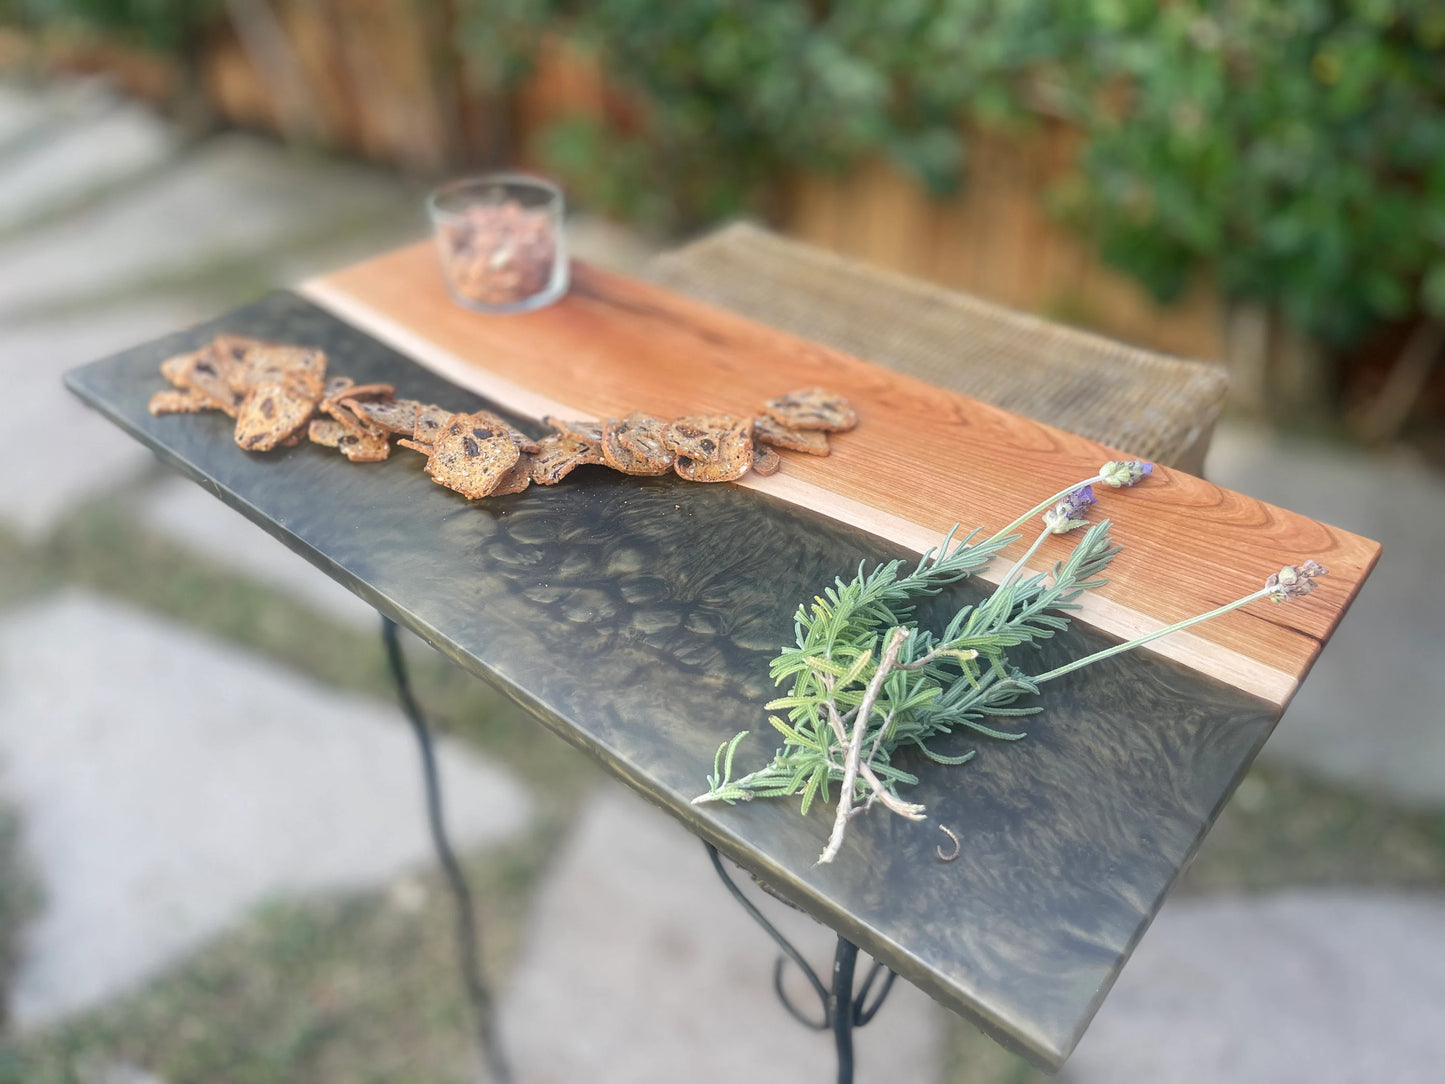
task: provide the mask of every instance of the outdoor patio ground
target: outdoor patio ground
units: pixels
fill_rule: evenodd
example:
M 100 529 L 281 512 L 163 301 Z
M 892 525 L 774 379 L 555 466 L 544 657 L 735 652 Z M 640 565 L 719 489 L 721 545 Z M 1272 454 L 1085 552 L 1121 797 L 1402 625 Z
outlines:
M 0 370 L 25 407 L 5 414 L 11 461 L 0 482 L 0 996 L 10 1019 L 0 1035 L 0 1082 L 472 1080 L 477 1073 L 453 957 L 449 904 L 427 851 L 409 738 L 386 683 L 374 620 L 363 605 L 67 398 L 58 379 L 66 369 L 420 232 L 420 191 L 384 173 L 233 134 L 188 147 L 158 118 L 93 86 L 0 86 Z M 1319 445 L 1233 421 L 1220 430 L 1207 470 L 1216 481 L 1382 540 L 1382 563 L 1060 1079 L 1073 1082 L 1435 1080 L 1445 1048 L 1445 749 L 1445 672 L 1431 658 L 1445 631 L 1445 590 L 1433 569 L 1445 525 L 1445 481 L 1408 454 Z M 828 1046 L 789 1021 L 769 992 L 772 953 L 717 885 L 698 845 L 478 683 L 410 643 L 420 696 L 450 736 L 444 761 L 454 827 L 465 846 L 513 1057 L 523 1080 L 830 1079 Z M 912 990 L 902 990 L 860 1037 L 860 1081 L 1019 1082 L 1038 1075 Z M 571 230 L 579 249 L 596 261 L 635 270 L 649 246 L 617 228 L 582 219 Z M 244 725 L 240 693 L 269 706 L 266 726 Z M 829 936 L 805 922 L 799 935 L 823 958 Z

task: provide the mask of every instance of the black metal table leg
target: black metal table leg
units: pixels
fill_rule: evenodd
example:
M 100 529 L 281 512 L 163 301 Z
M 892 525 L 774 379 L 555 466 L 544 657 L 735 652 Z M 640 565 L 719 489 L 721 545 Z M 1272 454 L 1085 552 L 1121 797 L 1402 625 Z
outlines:
M 439 776 L 430 728 L 413 694 L 395 623 L 383 615 L 382 634 L 391 675 L 396 687 L 400 704 L 417 738 L 422 763 L 430 834 L 455 902 L 459 964 L 463 985 L 474 1012 L 481 1056 L 495 1084 L 510 1084 L 512 1077 L 508 1063 L 503 1054 L 496 1026 L 494 1002 L 482 976 L 479 960 L 479 943 L 470 889 L 460 865 L 451 847 L 444 820 Z
M 854 1076 L 853 1030 L 872 1021 L 892 988 L 896 974 L 874 960 L 860 990 L 854 992 L 858 947 L 839 934 L 837 940 L 831 985 L 827 986 L 791 943 L 741 890 L 727 872 L 715 846 L 704 843 L 717 874 L 740 905 L 776 942 L 784 954 L 778 958 L 774 968 L 774 989 L 785 1009 L 801 1024 L 814 1030 L 833 1030 L 838 1066 L 837 1084 L 852 1084 Z M 819 1000 L 823 1017 L 820 1023 L 810 1019 L 793 1004 L 781 983 L 787 959 L 792 960 L 808 980 Z M 877 978 L 885 970 L 887 975 L 871 1004 L 867 1000 Z

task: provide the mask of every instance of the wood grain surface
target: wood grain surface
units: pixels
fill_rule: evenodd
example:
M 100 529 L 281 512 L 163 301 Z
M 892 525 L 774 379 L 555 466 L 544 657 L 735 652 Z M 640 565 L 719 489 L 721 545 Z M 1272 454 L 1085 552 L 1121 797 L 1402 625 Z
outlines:
M 738 486 L 689 484 L 673 476 L 633 478 L 588 465 L 558 486 L 473 503 L 428 481 L 420 456 L 400 449 L 384 462 L 359 465 L 312 443 L 255 455 L 234 445 L 231 420 L 217 413 L 152 417 L 145 404 L 164 385 L 157 363 L 225 331 L 322 347 L 332 370 L 466 410 L 495 407 L 294 295 L 276 294 L 247 308 L 68 374 L 71 389 L 175 467 L 471 672 L 494 684 L 633 788 L 833 929 L 1011 1047 L 1050 1068 L 1061 1065 L 1279 715 L 1274 705 L 1155 655 L 1125 654 L 1051 683 L 1040 715 L 1001 723 L 1027 730 L 1027 740 L 1007 742 L 954 733 L 938 749 L 978 754 L 966 765 L 946 767 L 905 752 L 896 763 L 920 778 L 908 796 L 928 806 L 929 820 L 912 823 L 876 810 L 854 821 L 837 862 L 815 866 L 833 816 L 821 803 L 801 817 L 795 800 L 692 806 L 719 743 L 747 728 L 738 766 L 765 764 L 777 741 L 765 722 L 769 659 L 793 637 L 792 610 L 822 584 L 867 562 L 905 556 L 903 548 L 846 523 Z M 1020 658 L 1035 674 L 1110 644 L 1109 637 L 1077 625 Z M 920 620 L 936 629 L 958 606 L 978 602 L 983 589 L 963 582 L 920 611 Z M 956 861 L 938 861 L 939 824 L 950 825 L 962 841 Z M 768 974 L 738 976 L 767 997 Z
M 835 437 L 829 458 L 789 455 L 781 474 L 744 483 L 918 551 L 933 545 L 955 522 L 996 530 L 1052 492 L 1092 475 L 1106 459 L 1128 455 L 784 333 L 652 285 L 574 262 L 572 290 L 558 304 L 535 312 L 509 317 L 480 316 L 451 301 L 430 242 L 404 248 L 304 285 L 303 295 L 452 380 L 531 417 L 554 410 L 599 417 L 639 409 L 671 416 L 702 411 L 755 412 L 762 400 L 798 387 L 819 384 L 853 399 L 863 420 L 855 431 Z M 1111 584 L 1087 597 L 1083 619 L 1102 631 L 1125 638 L 1209 609 L 1254 590 L 1283 565 L 1316 559 L 1331 570 L 1312 597 L 1283 607 L 1263 600 L 1214 622 L 1159 640 L 1149 649 L 1284 707 L 1379 556 L 1378 543 L 1233 492 L 1198 478 L 1161 468 L 1144 484 L 1127 491 L 1100 490 L 1097 514 L 1111 519 L 1124 550 L 1110 569 Z M 1069 553 L 1071 539 L 1050 539 L 1032 563 L 1042 570 Z

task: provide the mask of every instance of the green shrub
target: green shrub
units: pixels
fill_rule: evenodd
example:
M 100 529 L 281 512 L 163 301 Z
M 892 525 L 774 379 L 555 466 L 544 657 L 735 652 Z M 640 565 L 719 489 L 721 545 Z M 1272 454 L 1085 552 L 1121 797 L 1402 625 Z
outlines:
M 0 16 L 37 24 L 71 23 L 106 31 L 129 43 L 161 52 L 179 54 L 191 48 L 202 31 L 214 23 L 221 10 L 222 0 L 0 0 Z
M 1279 306 L 1302 328 L 1335 343 L 1355 339 L 1375 323 L 1424 312 L 1445 318 L 1445 8 L 1436 0 L 1079 0 L 669 0 L 601 0 L 575 8 L 568 31 L 600 51 L 610 78 L 646 101 L 644 130 L 628 135 L 581 120 L 562 123 L 544 141 L 549 162 L 585 200 L 663 225 L 688 227 L 763 204 L 777 179 L 792 170 L 839 171 L 870 155 L 887 155 L 940 194 L 966 179 L 965 124 L 1028 126 L 1041 112 L 1064 118 L 1085 137 L 1077 174 L 1055 194 L 1059 211 L 1091 236 L 1106 260 L 1134 275 L 1166 301 L 1199 269 L 1212 270 L 1227 295 Z M 540 28 L 566 7 L 553 0 L 508 0 L 508 40 L 522 48 L 534 38 L 516 28 Z M 476 2 L 471 26 L 483 37 L 490 5 Z

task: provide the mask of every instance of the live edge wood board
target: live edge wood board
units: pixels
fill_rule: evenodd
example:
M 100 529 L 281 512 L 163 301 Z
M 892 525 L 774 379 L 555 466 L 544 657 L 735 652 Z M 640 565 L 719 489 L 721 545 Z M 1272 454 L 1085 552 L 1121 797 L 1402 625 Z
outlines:
M 993 528 L 1119 454 L 630 279 L 575 265 L 573 290 L 556 306 L 520 317 L 482 317 L 451 304 L 429 247 L 414 246 L 278 295 L 216 320 L 73 372 L 67 382 L 79 396 L 336 579 L 499 688 L 777 890 L 1012 1048 L 1048 1068 L 1061 1065 L 1378 556 L 1371 541 L 1163 469 L 1134 491 L 1103 491 L 1099 508 L 1125 547 L 1081 624 L 1040 648 L 1040 670 L 1245 593 L 1282 565 L 1313 557 L 1331 568 L 1314 596 L 1282 608 L 1264 602 L 1155 652 L 1127 654 L 1055 682 L 1025 741 L 1003 745 L 958 736 L 944 751 L 980 750 L 960 769 L 909 761 L 931 819 L 918 825 L 876 811 L 856 820 L 837 862 L 813 866 L 831 825 L 827 808 L 800 818 L 794 801 L 692 807 L 717 744 L 746 727 L 740 763 L 761 764 L 776 746 L 764 718 L 768 659 L 791 638 L 794 606 L 863 561 L 916 555 L 956 522 Z M 767 396 L 817 383 L 852 397 L 863 421 L 822 460 L 788 453 L 781 475 L 737 485 L 704 486 L 584 468 L 557 487 L 474 503 L 430 483 L 417 456 L 399 451 L 382 464 L 356 465 L 311 444 L 256 457 L 237 450 L 221 415 L 149 417 L 159 360 L 226 330 L 324 347 L 336 372 L 395 383 L 402 393 L 468 410 L 490 404 L 536 434 L 542 413 L 751 411 Z M 939 862 L 940 822 L 961 836 L 959 859 Z M 982 594 L 967 584 L 938 604 L 953 608 Z M 1040 551 L 1040 568 L 1065 554 L 1067 542 Z

